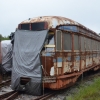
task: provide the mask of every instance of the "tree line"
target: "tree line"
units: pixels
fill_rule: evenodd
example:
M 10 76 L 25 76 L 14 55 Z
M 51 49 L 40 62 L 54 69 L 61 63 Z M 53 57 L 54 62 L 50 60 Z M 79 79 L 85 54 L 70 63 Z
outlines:
M 2 36 L 0 33 L 0 41 L 5 40 L 9 40 L 9 36 Z

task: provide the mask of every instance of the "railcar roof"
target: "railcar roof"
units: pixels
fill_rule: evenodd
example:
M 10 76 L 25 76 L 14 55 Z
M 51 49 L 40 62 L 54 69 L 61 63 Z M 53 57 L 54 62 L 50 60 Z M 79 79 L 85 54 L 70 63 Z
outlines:
M 42 22 L 46 21 L 48 24 L 48 29 L 51 28 L 56 28 L 56 26 L 63 25 L 75 25 L 80 26 L 87 30 L 91 31 L 91 32 L 95 34 L 97 33 L 93 31 L 81 24 L 68 18 L 57 16 L 39 16 L 41 17 L 30 18 L 26 20 L 21 22 L 20 24 L 24 23 L 22 24 L 27 23 L 31 23 Z

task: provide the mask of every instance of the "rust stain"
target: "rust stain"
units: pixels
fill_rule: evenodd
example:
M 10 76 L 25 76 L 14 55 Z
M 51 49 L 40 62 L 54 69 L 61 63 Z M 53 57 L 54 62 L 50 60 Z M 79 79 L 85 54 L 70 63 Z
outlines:
M 48 29 L 52 28 L 56 28 L 56 26 L 63 25 L 71 25 L 69 24 L 73 25 L 76 25 L 82 27 L 82 28 L 87 30 L 95 34 L 96 34 L 96 33 L 83 25 L 75 21 L 68 18 L 57 16 L 42 16 L 38 17 L 30 18 L 26 20 L 21 22 L 20 24 L 31 23 L 44 22 L 44 21 L 48 23 Z

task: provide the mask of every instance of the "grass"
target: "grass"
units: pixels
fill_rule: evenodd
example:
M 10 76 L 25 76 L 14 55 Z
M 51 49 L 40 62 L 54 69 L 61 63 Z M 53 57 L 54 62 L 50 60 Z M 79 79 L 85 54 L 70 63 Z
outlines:
M 82 83 L 80 86 L 80 88 L 78 92 L 68 97 L 67 96 L 65 100 L 100 100 L 100 78 L 97 78 L 96 80 L 95 78 L 93 84 L 86 86 L 85 87 Z

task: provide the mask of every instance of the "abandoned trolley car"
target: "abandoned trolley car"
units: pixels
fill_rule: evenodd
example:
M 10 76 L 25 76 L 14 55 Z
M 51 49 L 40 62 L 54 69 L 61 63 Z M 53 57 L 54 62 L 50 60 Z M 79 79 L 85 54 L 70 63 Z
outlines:
M 20 85 L 24 87 L 23 90 L 28 91 L 31 95 L 34 90 L 33 91 L 28 89 L 28 83 L 32 87 L 30 82 L 32 78 L 33 79 L 34 89 L 38 88 L 39 86 L 45 88 L 49 88 L 55 90 L 57 90 L 65 88 L 70 86 L 75 83 L 78 78 L 82 73 L 92 69 L 96 70 L 100 68 L 100 37 L 93 31 L 80 24 L 79 23 L 67 18 L 55 16 L 42 16 L 44 17 L 30 18 L 20 23 L 16 32 L 15 31 L 15 36 L 14 45 L 17 50 L 14 49 L 14 60 L 13 67 L 17 66 L 15 67 L 17 68 L 13 68 L 12 76 L 13 76 L 14 72 L 16 72 L 20 77 Z M 13 82 L 12 83 L 14 90 L 15 88 L 19 85 L 15 85 L 17 81 L 13 81 Z M 18 61 L 19 58 L 22 59 Z M 39 58 L 37 61 L 35 59 Z M 19 91 L 21 89 L 19 88 L 18 88 Z M 34 58 L 33 60 L 33 56 L 35 56 Z M 11 77 L 15 80 L 15 78 Z M 33 94 L 35 94 L 36 90 Z M 20 34 L 19 35 L 19 36 L 16 35 Z M 32 74 L 29 73 L 33 72 L 32 73 Z

